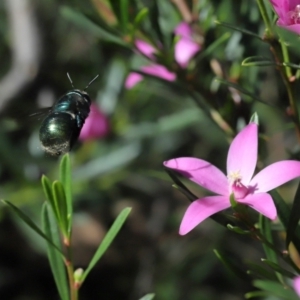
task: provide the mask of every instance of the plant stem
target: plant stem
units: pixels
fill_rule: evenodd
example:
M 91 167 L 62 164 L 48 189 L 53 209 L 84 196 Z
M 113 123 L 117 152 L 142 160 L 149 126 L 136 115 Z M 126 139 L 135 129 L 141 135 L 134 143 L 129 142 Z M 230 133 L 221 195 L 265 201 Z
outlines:
M 264 1 L 265 0 L 257 0 L 257 3 L 261 14 L 265 24 L 266 28 L 266 34 L 267 38 L 272 39 L 274 38 L 274 36 L 272 24 L 269 18 L 266 7 Z
M 68 239 L 66 243 L 66 241 L 64 242 L 66 249 L 66 259 L 65 263 L 68 275 L 69 282 L 70 296 L 70 300 L 78 300 L 78 290 L 76 287 L 74 277 L 74 269 L 72 257 L 72 251 L 70 241 L 70 239 Z
M 282 49 L 277 41 L 272 39 L 273 40 L 265 40 L 270 43 L 271 47 L 271 51 L 273 54 L 276 62 L 280 67 L 279 66 L 278 70 L 280 73 L 287 92 L 291 111 L 291 115 L 295 126 L 296 128 L 296 132 L 299 143 L 300 143 L 300 131 L 299 114 L 295 98 L 294 97 L 293 89 L 292 87 L 292 83 L 289 79 L 285 70 L 281 67 L 283 62 L 284 62 L 284 58 L 283 56 Z
M 300 141 L 300 131 L 299 114 L 292 88 L 292 75 L 291 71 L 289 67 L 285 67 L 284 69 L 281 67 L 283 62 L 289 62 L 289 57 L 287 48 L 284 42 L 280 40 L 281 47 L 279 47 L 279 43 L 275 38 L 275 33 L 274 35 L 272 24 L 268 15 L 264 0 L 257 0 L 258 6 L 266 27 L 266 35 L 264 40 L 271 45 L 271 52 L 273 53 L 276 63 L 280 66 L 278 69 L 280 73 L 287 91 L 291 112 L 292 117 L 296 128 L 296 132 L 299 143 Z
M 289 55 L 287 47 L 284 41 L 280 39 L 279 41 L 281 45 L 282 54 L 283 58 L 283 62 L 287 63 L 291 60 L 289 60 Z M 293 75 L 291 71 L 291 68 L 287 66 L 285 68 L 287 77 L 288 77 L 290 83 L 291 81 L 291 77 L 292 79 Z

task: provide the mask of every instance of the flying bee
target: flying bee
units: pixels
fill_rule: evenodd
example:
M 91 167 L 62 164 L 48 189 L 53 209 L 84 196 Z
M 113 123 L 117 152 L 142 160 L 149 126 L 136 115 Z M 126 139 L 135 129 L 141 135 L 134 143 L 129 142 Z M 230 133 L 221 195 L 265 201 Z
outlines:
M 61 96 L 51 108 L 47 115 L 43 120 L 39 132 L 39 137 L 42 149 L 47 153 L 53 156 L 58 156 L 70 151 L 77 140 L 84 123 L 90 112 L 91 99 L 86 91 L 89 86 L 96 80 L 99 75 L 92 79 L 86 87 L 82 90 L 75 89 L 72 81 L 68 73 L 67 74 L 73 89 Z

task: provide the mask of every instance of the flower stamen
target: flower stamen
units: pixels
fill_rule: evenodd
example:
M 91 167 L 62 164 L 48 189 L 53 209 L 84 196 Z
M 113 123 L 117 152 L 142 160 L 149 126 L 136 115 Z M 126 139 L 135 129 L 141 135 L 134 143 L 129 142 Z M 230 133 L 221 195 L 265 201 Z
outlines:
M 243 185 L 242 181 L 241 183 L 242 177 L 239 171 L 232 171 L 234 172 L 230 172 L 227 177 L 229 181 L 231 187 L 231 191 L 232 191 L 236 199 L 241 199 L 245 197 L 248 193 L 249 191 L 247 187 Z
M 295 6 L 294 10 L 288 12 L 288 21 L 289 25 L 300 24 L 300 5 L 296 5 L 296 8 Z

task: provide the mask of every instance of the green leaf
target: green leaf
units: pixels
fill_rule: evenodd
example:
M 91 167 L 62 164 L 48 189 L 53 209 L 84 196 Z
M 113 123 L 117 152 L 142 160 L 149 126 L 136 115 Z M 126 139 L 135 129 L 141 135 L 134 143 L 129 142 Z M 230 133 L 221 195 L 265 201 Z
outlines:
M 279 273 L 284 276 L 293 279 L 296 275 L 281 267 L 281 266 L 274 262 L 266 259 L 262 259 L 262 262 L 266 263 L 268 266 L 278 273 Z M 281 278 L 281 282 L 284 282 L 283 278 Z
M 286 244 L 287 250 L 291 241 L 292 241 L 300 254 L 300 240 L 297 236 L 296 233 L 297 227 L 299 231 L 299 229 L 298 222 L 299 224 L 300 216 L 300 183 L 299 183 L 293 203 L 291 210 L 290 216 L 288 221 L 286 237 Z
M 249 269 L 248 273 L 255 274 L 255 275 L 260 277 L 263 279 L 267 279 L 273 281 L 277 281 L 277 277 L 275 275 L 273 271 L 272 272 L 266 269 L 260 265 L 256 264 L 257 263 L 248 262 L 247 265 L 249 268 Z
M 51 243 L 47 242 L 47 253 L 49 261 L 55 282 L 61 299 L 64 300 L 69 300 L 69 295 L 68 284 L 66 274 L 66 270 L 64 264 L 63 257 L 60 252 L 55 249 Z M 54 218 L 52 214 L 52 210 L 47 206 L 47 203 L 44 203 L 42 211 L 42 220 L 43 228 L 47 236 L 51 240 L 56 244 L 61 246 L 60 236 L 57 225 Z
M 191 192 L 189 190 L 183 183 L 179 180 L 174 171 L 170 170 L 172 169 L 165 168 L 165 170 L 167 173 L 169 175 L 176 185 L 175 188 L 176 188 L 187 197 L 190 202 L 192 202 L 198 199 L 200 197 L 198 197 Z
M 122 31 L 126 31 L 128 26 L 129 14 L 129 0 L 121 0 L 117 1 L 113 0 L 110 0 L 110 5 L 113 10 L 114 13 L 118 20 L 119 26 L 122 30 Z
M 120 21 L 122 29 L 126 32 L 126 30 L 128 27 L 128 23 L 129 15 L 128 17 L 129 9 L 129 0 L 119 0 L 120 12 Z
M 197 63 L 205 57 L 212 54 L 214 51 L 216 49 L 222 44 L 230 38 L 231 34 L 227 32 L 224 34 L 208 46 L 202 51 L 197 56 L 195 60 Z
M 6 200 L 2 200 L 3 203 L 9 206 L 10 209 L 21 219 L 33 230 L 40 236 L 46 240 L 47 242 L 51 243 L 53 247 L 63 254 L 58 246 L 53 243 L 48 237 L 32 220 L 24 213 L 14 205 L 8 201 Z
M 109 42 L 110 42 L 123 46 L 127 48 L 130 48 L 129 44 L 127 43 L 122 39 L 118 36 L 102 28 L 96 24 L 80 13 L 68 7 L 64 6 L 62 6 L 60 10 L 61 15 L 68 20 L 74 23 L 90 32 L 92 34 L 96 36 Z
M 269 293 L 264 291 L 252 291 L 254 292 L 249 292 L 245 294 L 245 298 L 248 299 L 260 297 L 266 297 L 266 299 L 269 295 Z
M 232 226 L 231 224 L 227 224 L 227 227 L 229 230 L 239 234 L 247 235 L 251 235 L 252 234 L 251 231 L 247 230 L 244 230 L 237 226 Z
M 273 199 L 277 210 L 278 216 L 285 229 L 286 231 L 288 227 L 288 225 L 290 214 L 290 209 L 289 207 L 276 190 L 274 190 L 269 192 L 271 195 Z
M 126 208 L 122 210 L 122 211 L 118 216 L 111 227 L 108 231 L 98 248 L 87 268 L 82 276 L 82 284 L 89 273 L 93 268 L 108 248 L 121 228 L 128 216 L 131 210 L 131 208 Z
M 71 172 L 70 157 L 68 153 L 62 157 L 60 164 L 60 180 L 63 185 L 65 193 L 66 199 L 67 209 L 68 225 L 69 223 L 68 230 L 69 235 L 71 231 L 72 221 L 73 206 L 72 199 L 72 189 Z
M 145 7 L 141 9 L 136 16 L 134 20 L 134 27 L 137 28 L 149 14 L 149 9 Z
M 300 42 L 299 35 L 291 31 L 281 27 L 277 26 L 275 28 L 280 37 L 281 40 L 288 46 L 289 50 L 294 52 L 296 54 L 300 53 L 299 52 Z
M 57 210 L 58 214 L 58 225 L 61 231 L 63 232 L 64 236 L 70 236 L 66 233 L 68 232 L 69 224 L 69 218 L 68 213 L 67 202 L 65 193 L 64 188 L 61 182 L 57 181 L 54 181 L 52 185 L 52 191 L 54 199 L 55 206 Z
M 151 23 L 152 31 L 151 29 L 151 34 L 153 34 L 154 32 L 156 39 L 157 39 L 164 45 L 166 45 L 166 41 L 161 29 L 159 19 L 160 21 L 160 13 L 157 1 L 159 0 L 151 0 L 153 1 L 149 2 L 150 7 L 149 14 L 149 18 Z
M 263 101 L 253 93 L 247 90 L 239 85 L 235 83 L 230 82 L 221 78 L 216 78 L 215 80 L 221 83 L 230 87 L 234 88 L 243 94 L 250 97 L 251 98 L 256 101 L 264 104 L 270 106 L 275 106 Z M 246 102 L 252 102 L 250 101 L 245 101 L 245 99 L 242 99 Z
M 261 233 L 267 241 L 271 244 L 273 244 L 273 241 L 271 227 L 271 221 L 267 218 L 262 215 L 260 215 L 259 218 L 259 228 Z M 267 258 L 271 261 L 276 263 L 278 262 L 276 253 L 275 253 L 273 249 L 272 249 L 267 245 L 263 243 L 263 247 Z
M 140 300 L 150 300 L 154 299 L 155 295 L 156 294 L 150 293 L 152 294 L 148 294 L 139 299 Z
M 247 58 L 242 61 L 241 65 L 245 67 L 251 67 L 256 66 L 254 67 L 269 66 L 281 66 L 274 61 L 268 58 L 267 58 L 260 56 L 253 56 Z
M 291 63 L 287 62 L 283 62 L 282 65 L 285 66 L 299 70 L 300 69 L 300 65 L 298 64 Z
M 273 241 L 271 227 L 271 221 L 267 218 L 262 215 L 259 215 L 259 228 L 262 235 L 268 243 L 273 244 Z M 265 253 L 268 260 L 269 261 L 277 265 L 278 261 L 277 256 L 275 252 L 268 244 L 264 243 L 262 244 Z M 282 282 L 284 281 L 281 275 L 281 272 L 276 272 L 276 275 L 279 281 Z
M 41 181 L 45 196 L 52 208 L 57 218 L 57 211 L 55 209 L 55 204 L 52 192 L 52 189 L 50 180 L 44 175 L 43 175 L 41 179 Z
M 259 118 L 257 113 L 255 112 L 251 117 L 249 123 L 253 123 L 252 122 L 258 125 L 259 125 Z
M 253 32 L 250 31 L 242 28 L 240 28 L 228 23 L 219 21 L 217 20 L 215 20 L 215 24 L 219 25 L 220 26 L 234 30 L 242 33 L 259 39 L 263 41 L 262 37 Z
M 222 262 L 225 267 L 236 276 L 241 279 L 248 281 L 249 281 L 249 276 L 242 270 L 230 260 L 226 257 L 222 255 L 221 254 L 218 250 L 215 249 L 213 250 L 218 259 Z
M 256 280 L 255 280 L 253 284 L 254 286 L 263 290 L 267 292 L 269 296 L 273 295 L 274 296 L 280 297 L 280 299 L 293 300 L 299 300 L 298 296 L 296 296 L 295 292 L 292 290 L 285 289 L 287 288 L 278 283 L 270 281 Z

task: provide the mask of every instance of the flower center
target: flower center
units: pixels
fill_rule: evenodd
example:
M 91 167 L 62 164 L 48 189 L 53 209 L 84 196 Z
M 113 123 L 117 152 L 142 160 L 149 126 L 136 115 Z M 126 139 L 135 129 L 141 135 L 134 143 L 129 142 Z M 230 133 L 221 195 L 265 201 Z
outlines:
M 242 179 L 242 177 L 239 171 L 232 171 L 234 172 L 230 172 L 227 177 L 231 187 L 231 192 L 233 192 L 236 199 L 241 199 L 245 197 L 248 193 L 249 191 L 247 187 L 243 185 L 241 181 Z
M 289 25 L 300 24 L 300 3 L 298 6 L 297 4 L 293 11 L 289 11 L 288 14 L 288 21 Z

